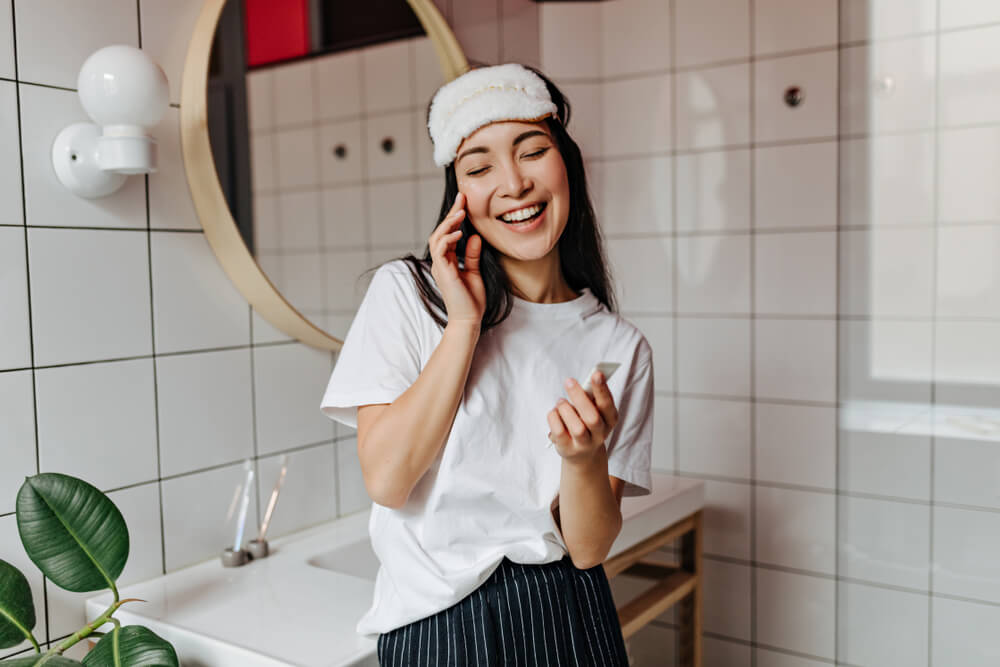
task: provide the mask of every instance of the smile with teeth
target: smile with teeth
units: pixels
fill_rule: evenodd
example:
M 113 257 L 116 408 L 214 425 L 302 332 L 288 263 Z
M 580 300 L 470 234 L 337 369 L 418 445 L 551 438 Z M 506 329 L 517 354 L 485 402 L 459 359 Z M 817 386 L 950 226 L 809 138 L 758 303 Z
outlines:
M 541 203 L 543 204 L 526 207 L 510 213 L 499 216 L 501 220 L 508 224 L 516 226 L 523 226 L 529 224 L 546 208 L 546 203 Z

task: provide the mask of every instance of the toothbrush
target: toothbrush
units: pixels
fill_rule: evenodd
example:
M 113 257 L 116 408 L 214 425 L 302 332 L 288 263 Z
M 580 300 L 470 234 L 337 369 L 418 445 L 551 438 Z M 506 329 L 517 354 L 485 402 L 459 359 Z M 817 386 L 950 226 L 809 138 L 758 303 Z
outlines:
M 258 541 L 263 541 L 267 532 L 272 515 L 274 509 L 283 483 L 287 472 L 287 455 L 283 455 L 281 459 L 281 467 L 278 479 L 273 489 L 266 509 L 264 518 L 259 530 Z
M 254 476 L 254 471 L 249 461 L 245 464 L 246 470 L 246 475 L 240 507 L 236 525 L 236 533 L 233 547 L 233 551 L 239 551 L 241 547 L 245 525 L 250 497 L 250 491 Z

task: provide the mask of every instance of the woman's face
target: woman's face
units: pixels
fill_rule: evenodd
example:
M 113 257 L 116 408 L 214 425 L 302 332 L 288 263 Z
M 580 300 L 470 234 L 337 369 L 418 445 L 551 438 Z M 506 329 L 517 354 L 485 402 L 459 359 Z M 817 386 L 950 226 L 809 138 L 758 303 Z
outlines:
M 466 207 L 470 222 L 482 237 L 502 254 L 510 258 L 529 261 L 545 257 L 554 250 L 568 219 L 570 196 L 565 164 L 545 122 L 501 121 L 484 126 L 465 139 L 458 149 L 455 167 L 458 188 L 466 197 Z M 519 224 L 515 221 L 506 222 L 500 217 L 511 212 L 521 211 L 534 205 L 543 206 L 541 213 Z

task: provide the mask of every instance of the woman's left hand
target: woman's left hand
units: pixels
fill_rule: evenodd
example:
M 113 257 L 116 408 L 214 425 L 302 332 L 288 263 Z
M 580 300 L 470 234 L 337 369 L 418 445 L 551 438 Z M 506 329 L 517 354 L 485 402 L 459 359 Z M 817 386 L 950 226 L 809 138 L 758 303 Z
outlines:
M 565 384 L 570 401 L 560 398 L 555 407 L 546 416 L 551 430 L 549 437 L 561 457 L 570 462 L 586 462 L 593 458 L 598 451 L 603 446 L 608 435 L 617 422 L 618 414 L 612 395 L 605 383 L 605 376 L 598 370 L 591 378 L 593 401 L 574 378 L 568 379 Z

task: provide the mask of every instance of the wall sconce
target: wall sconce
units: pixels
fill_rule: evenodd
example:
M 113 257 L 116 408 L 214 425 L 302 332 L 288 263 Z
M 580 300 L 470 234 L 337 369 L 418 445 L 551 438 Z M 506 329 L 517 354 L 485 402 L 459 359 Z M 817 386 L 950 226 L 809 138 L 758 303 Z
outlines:
M 150 135 L 148 129 L 158 124 L 168 106 L 169 89 L 166 76 L 161 68 L 139 49 L 122 44 L 102 48 L 90 55 L 81 68 L 78 78 L 78 92 L 83 108 L 95 123 L 74 123 L 63 128 L 55 139 L 52 148 L 53 167 L 61 183 L 77 196 L 90 199 L 102 197 L 117 191 L 124 183 L 128 175 L 150 173 L 157 171 L 157 141 Z

